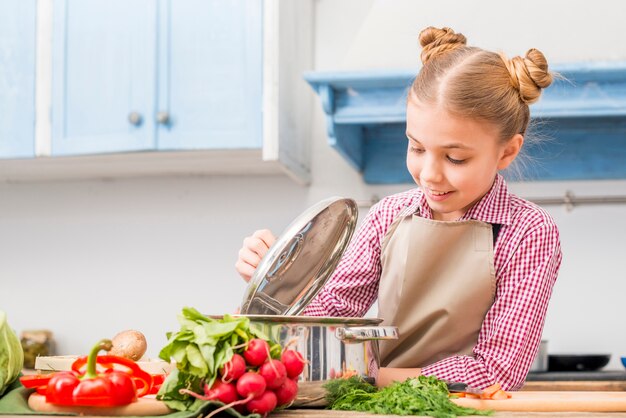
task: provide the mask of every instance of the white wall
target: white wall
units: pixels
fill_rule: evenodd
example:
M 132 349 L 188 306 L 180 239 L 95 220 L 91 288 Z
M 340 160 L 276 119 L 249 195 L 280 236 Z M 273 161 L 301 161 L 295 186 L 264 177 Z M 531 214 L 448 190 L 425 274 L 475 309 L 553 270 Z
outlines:
M 0 184 L 0 308 L 6 311 L 13 329 L 49 328 L 55 332 L 61 354 L 84 353 L 96 340 L 127 328 L 137 328 L 148 336 L 149 355 L 155 357 L 165 341 L 165 332 L 177 329 L 176 315 L 185 304 L 207 313 L 229 313 L 238 305 L 244 287 L 233 268 L 243 237 L 258 227 L 269 227 L 278 232 L 311 203 L 332 195 L 345 195 L 361 201 L 406 189 L 410 185 L 368 186 L 326 142 L 325 121 L 318 100 L 312 115 L 312 185 L 301 188 L 287 177 L 209 177 L 111 180 L 20 184 Z M 626 36 L 621 28 L 626 6 L 620 0 L 528 2 L 477 1 L 410 1 L 316 0 L 315 69 L 329 70 L 418 67 L 417 33 L 426 25 L 446 25 L 463 32 L 474 45 L 503 50 L 509 54 L 522 54 L 530 47 L 540 48 L 552 63 L 595 59 L 606 60 L 626 59 Z M 561 228 L 564 261 L 550 307 L 544 335 L 550 342 L 550 352 L 612 352 L 611 368 L 620 368 L 619 355 L 626 355 L 626 339 L 620 319 L 626 315 L 622 297 L 626 290 L 624 255 L 626 243 L 618 231 L 626 230 L 624 205 L 579 207 L 570 212 L 559 206 L 547 207 Z M 626 195 L 626 181 L 513 184 L 512 189 L 523 196 L 562 196 L 567 189 L 579 195 Z

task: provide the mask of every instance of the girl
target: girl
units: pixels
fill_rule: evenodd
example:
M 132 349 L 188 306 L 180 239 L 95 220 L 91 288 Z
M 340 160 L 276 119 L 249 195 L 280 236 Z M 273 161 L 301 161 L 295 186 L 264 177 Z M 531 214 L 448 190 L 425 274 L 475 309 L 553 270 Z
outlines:
M 557 227 L 549 215 L 539 207 L 508 192 L 506 183 L 498 172 L 509 167 L 520 151 L 529 122 L 529 105 L 539 99 L 542 90 L 553 81 L 544 55 L 536 49 L 529 50 L 524 58 L 507 59 L 504 55 L 466 46 L 466 37 L 447 28 L 440 29 L 429 27 L 420 33 L 422 67 L 410 90 L 407 106 L 407 166 L 418 188 L 384 198 L 371 209 L 326 285 L 306 309 L 303 315 L 363 317 L 378 296 L 379 315 L 387 324 L 399 327 L 400 340 L 381 343 L 381 366 L 377 380 L 380 385 L 422 374 L 483 388 L 497 382 L 510 391 L 522 386 L 538 348 L 548 304 L 561 261 L 561 252 Z M 274 241 L 272 233 L 264 229 L 245 239 L 235 268 L 248 281 L 260 260 Z

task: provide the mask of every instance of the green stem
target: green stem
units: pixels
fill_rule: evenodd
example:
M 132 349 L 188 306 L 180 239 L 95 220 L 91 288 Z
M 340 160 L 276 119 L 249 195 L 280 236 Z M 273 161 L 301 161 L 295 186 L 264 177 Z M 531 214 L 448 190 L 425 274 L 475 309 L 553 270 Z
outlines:
M 236 334 L 240 336 L 247 344 L 247 342 L 249 339 L 248 335 L 243 331 L 237 328 L 237 329 L 234 330 Z
M 84 378 L 93 378 L 97 377 L 97 372 L 96 368 L 98 352 L 102 350 L 109 351 L 112 349 L 112 341 L 108 339 L 104 339 L 100 341 L 93 347 L 88 356 L 87 366 Z

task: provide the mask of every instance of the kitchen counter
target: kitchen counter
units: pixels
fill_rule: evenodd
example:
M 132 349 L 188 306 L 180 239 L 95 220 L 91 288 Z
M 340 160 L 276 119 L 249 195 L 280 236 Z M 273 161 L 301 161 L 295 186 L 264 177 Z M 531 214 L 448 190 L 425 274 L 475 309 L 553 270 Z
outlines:
M 572 372 L 533 372 L 529 373 L 526 380 L 529 381 L 626 381 L 626 371 L 574 371 Z
M 362 413 L 358 412 L 342 411 L 312 410 L 288 410 L 286 411 L 276 412 L 269 415 L 270 418 L 372 418 L 401 417 L 397 415 L 379 415 Z M 520 418 L 527 417 L 531 418 L 536 417 L 554 417 L 558 418 L 562 417 L 599 418 L 609 418 L 626 417 L 626 413 L 596 413 L 574 412 L 496 412 L 491 417 L 508 418 Z M 3 415 L 3 417 L 12 418 L 24 418 L 24 415 Z M 55 415 L 54 418 L 61 418 L 65 417 L 69 418 L 77 416 L 71 416 Z M 92 418 L 88 416 L 81 416 L 81 418 Z M 219 415 L 222 416 L 231 416 L 229 415 Z M 408 417 L 402 416 L 404 418 Z
M 555 381 L 531 381 L 527 383 L 542 383 L 549 386 L 550 391 L 528 391 L 512 392 L 512 399 L 500 401 L 488 400 L 459 399 L 454 401 L 464 406 L 468 406 L 483 409 L 508 409 L 508 411 L 496 411 L 493 416 L 500 417 L 626 417 L 626 392 L 617 392 L 573 391 L 567 392 L 555 391 Z M 296 408 L 272 413 L 270 417 L 277 418 L 370 418 L 397 417 L 394 415 L 377 415 L 365 413 L 348 411 L 334 411 L 326 410 L 321 407 L 307 407 L 300 406 Z M 12 415 L 0 416 L 0 418 L 24 418 L 24 415 L 13 415 L 18 411 L 4 410 Z M 578 411 L 625 411 L 623 412 L 568 412 L 568 408 Z M 591 381 L 572 381 L 576 383 L 594 383 Z M 64 417 L 69 415 L 55 415 L 55 418 Z M 530 412 L 539 411 L 556 411 L 554 412 Z M 82 417 L 89 416 L 90 410 Z M 613 383 L 622 383 L 618 379 Z M 164 415 L 161 417 L 166 418 L 171 415 Z
M 378 415 L 347 411 L 335 411 L 315 409 L 296 409 L 271 413 L 268 418 L 372 418 L 401 417 L 397 415 Z M 554 417 L 559 418 L 563 417 L 588 418 L 594 417 L 601 418 L 609 418 L 626 417 L 626 413 L 598 413 L 576 412 L 496 412 L 491 416 L 501 418 L 520 418 L 527 417 L 531 418 L 536 417 Z M 76 418 L 76 415 L 55 415 L 49 417 L 60 418 Z M 4 418 L 24 418 L 24 415 L 0 415 Z M 89 416 L 81 416 L 81 418 L 93 418 Z M 221 416 L 226 416 L 230 417 L 230 415 L 218 415 Z M 103 418 L 101 417 L 92 417 L 95 418 Z M 42 415 L 37 416 L 42 417 Z
M 594 371 L 590 372 L 541 372 L 529 373 L 522 390 L 527 391 L 544 391 L 548 390 L 553 391 L 626 391 L 626 371 Z
M 359 412 L 343 411 L 315 410 L 301 410 L 287 410 L 273 413 L 268 417 L 275 418 L 372 418 L 395 417 L 400 417 L 397 415 L 379 415 L 363 413 Z M 608 418 L 619 417 L 626 417 L 626 413 L 595 413 L 573 412 L 495 412 L 492 416 L 501 418 L 544 417 L 579 417 L 583 418 L 594 417 Z

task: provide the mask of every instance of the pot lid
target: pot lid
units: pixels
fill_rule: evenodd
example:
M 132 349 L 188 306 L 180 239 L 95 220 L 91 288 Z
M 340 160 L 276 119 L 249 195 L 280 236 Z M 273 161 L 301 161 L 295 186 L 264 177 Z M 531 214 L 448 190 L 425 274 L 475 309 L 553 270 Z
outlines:
M 293 221 L 271 247 L 258 265 L 246 289 L 240 312 L 244 314 L 273 315 L 298 315 L 321 289 L 334 270 L 350 240 L 355 228 L 358 215 L 357 203 L 351 199 L 334 197 L 319 202 L 306 210 Z

